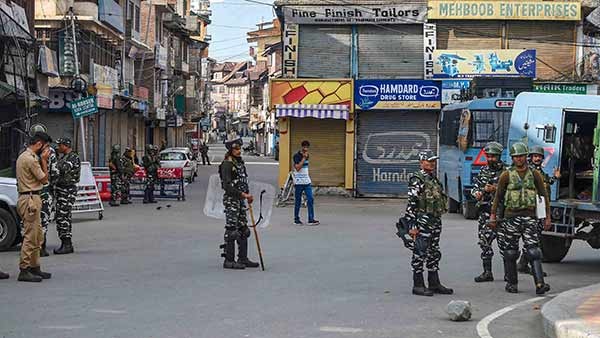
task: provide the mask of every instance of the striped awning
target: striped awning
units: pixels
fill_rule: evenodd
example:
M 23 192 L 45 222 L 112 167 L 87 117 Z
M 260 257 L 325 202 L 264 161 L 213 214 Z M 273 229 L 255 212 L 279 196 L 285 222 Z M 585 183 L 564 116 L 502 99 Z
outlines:
M 345 105 L 336 105 L 314 104 L 296 104 L 292 105 L 276 105 L 276 118 L 284 117 L 309 118 L 328 119 L 340 119 L 349 120 L 350 108 Z

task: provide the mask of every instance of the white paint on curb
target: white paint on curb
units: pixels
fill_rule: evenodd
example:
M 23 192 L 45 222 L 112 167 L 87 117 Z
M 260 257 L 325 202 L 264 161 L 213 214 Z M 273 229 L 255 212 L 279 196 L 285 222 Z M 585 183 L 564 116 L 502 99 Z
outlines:
M 536 297 L 518 303 L 501 309 L 489 315 L 484 318 L 478 323 L 476 328 L 478 333 L 479 337 L 484 338 L 493 338 L 490 333 L 488 327 L 490 323 L 494 320 L 511 311 L 519 307 L 545 299 L 546 297 Z

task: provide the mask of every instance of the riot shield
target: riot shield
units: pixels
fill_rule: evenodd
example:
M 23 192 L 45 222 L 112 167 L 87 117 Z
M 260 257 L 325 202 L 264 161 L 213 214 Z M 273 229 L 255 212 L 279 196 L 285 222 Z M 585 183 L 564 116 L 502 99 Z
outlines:
M 253 208 L 256 221 L 260 227 L 264 228 L 269 226 L 276 194 L 275 187 L 267 183 L 253 181 L 249 181 L 250 194 L 254 196 Z M 221 181 L 218 174 L 214 174 L 210 176 L 204 207 L 204 214 L 209 217 L 219 219 L 225 219 L 223 200 L 223 196 L 224 192 L 221 186 Z

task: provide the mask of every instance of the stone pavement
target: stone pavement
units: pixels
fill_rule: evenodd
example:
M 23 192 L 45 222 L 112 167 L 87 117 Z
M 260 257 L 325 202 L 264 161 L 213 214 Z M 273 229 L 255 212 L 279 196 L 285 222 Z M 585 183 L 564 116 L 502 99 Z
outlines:
M 545 304 L 542 310 L 542 315 L 545 333 L 547 337 L 554 338 L 600 338 L 600 283 L 586 287 L 572 290 L 561 293 L 557 297 Z

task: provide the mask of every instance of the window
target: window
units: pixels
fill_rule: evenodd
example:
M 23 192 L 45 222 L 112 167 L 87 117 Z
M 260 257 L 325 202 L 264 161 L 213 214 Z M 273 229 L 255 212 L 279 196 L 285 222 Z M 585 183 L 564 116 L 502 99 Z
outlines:
M 472 119 L 472 130 L 470 134 L 470 142 L 473 147 L 484 147 L 486 143 L 493 141 L 499 142 L 500 144 L 507 145 L 508 134 L 510 123 L 511 112 L 503 111 L 474 111 Z
M 167 152 L 169 153 L 164 153 L 160 154 L 160 159 L 163 161 L 181 161 L 186 160 L 186 156 L 184 153 L 174 152 Z
M 136 32 L 140 32 L 140 8 L 139 6 L 135 6 L 135 12 L 134 16 L 135 20 L 135 30 Z
M 443 118 L 440 123 L 440 138 L 439 142 L 443 145 L 456 146 L 457 142 L 458 131 L 460 123 L 461 111 L 459 110 L 452 111 L 443 111 Z

